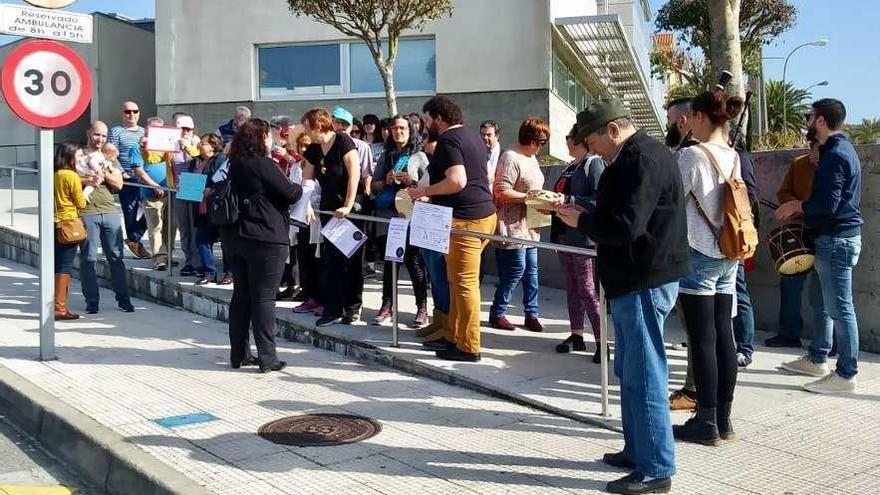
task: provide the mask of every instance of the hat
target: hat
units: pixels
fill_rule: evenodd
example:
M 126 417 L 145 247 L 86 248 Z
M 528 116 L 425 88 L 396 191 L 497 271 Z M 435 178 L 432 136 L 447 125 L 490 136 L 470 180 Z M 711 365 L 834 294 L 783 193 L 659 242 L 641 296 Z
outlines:
M 345 109 L 341 107 L 336 107 L 332 113 L 332 118 L 343 121 L 349 124 L 353 123 L 354 119 L 353 115 Z
M 189 116 L 184 115 L 177 118 L 175 122 L 175 126 L 179 128 L 184 128 L 193 129 L 195 128 L 193 119 Z
M 577 133 L 575 137 L 576 141 L 581 142 L 590 134 L 600 129 L 607 124 L 617 119 L 631 116 L 631 112 L 621 104 L 619 100 L 614 99 L 598 100 L 591 104 L 577 115 Z

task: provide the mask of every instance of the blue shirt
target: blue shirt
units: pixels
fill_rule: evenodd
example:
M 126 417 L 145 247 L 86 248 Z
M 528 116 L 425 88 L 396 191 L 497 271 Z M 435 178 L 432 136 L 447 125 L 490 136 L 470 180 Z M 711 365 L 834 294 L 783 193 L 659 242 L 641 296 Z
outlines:
M 108 141 L 117 147 L 119 154 L 118 160 L 124 172 L 130 172 L 132 167 L 131 159 L 130 158 L 132 149 L 139 149 L 141 140 L 145 135 L 145 130 L 142 126 L 135 129 L 128 129 L 118 124 L 109 130 Z
M 860 212 L 861 178 L 861 166 L 859 158 L 852 144 L 844 135 L 838 133 L 830 136 L 824 144 L 819 147 L 820 158 L 812 185 L 810 198 L 802 205 L 805 216 L 805 224 L 817 234 L 841 237 L 850 237 L 860 234 L 860 227 L 864 222 Z

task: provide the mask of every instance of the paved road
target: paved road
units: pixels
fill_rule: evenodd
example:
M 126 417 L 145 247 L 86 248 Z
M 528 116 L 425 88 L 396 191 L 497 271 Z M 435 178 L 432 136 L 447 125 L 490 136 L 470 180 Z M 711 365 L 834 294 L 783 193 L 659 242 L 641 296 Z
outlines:
M 0 415 L 0 495 L 67 495 L 75 493 L 79 495 L 96 495 L 98 492 L 76 476 L 64 465 L 46 453 L 36 441 L 10 424 L 4 416 Z

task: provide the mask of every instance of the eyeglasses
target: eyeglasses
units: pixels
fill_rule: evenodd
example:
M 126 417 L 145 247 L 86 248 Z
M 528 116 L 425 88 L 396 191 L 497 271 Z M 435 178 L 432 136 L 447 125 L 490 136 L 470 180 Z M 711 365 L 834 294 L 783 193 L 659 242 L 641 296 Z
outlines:
M 139 113 L 139 109 L 132 110 L 128 109 L 124 110 L 123 109 L 123 113 L 128 115 L 137 114 Z
M 536 140 L 535 142 L 542 146 L 544 146 L 550 141 L 547 139 L 539 139 L 541 140 Z

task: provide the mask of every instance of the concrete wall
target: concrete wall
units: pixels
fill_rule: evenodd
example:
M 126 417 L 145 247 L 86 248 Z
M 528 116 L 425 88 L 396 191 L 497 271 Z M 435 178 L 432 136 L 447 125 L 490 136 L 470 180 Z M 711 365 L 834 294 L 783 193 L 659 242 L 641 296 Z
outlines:
M 120 121 L 122 101 L 132 100 L 140 104 L 142 120 L 156 114 L 155 95 L 156 76 L 155 35 L 149 31 L 108 16 L 95 15 L 95 35 L 98 42 L 95 46 L 98 68 L 94 74 L 95 82 L 91 115 L 91 120 L 103 120 L 112 126 Z
M 343 40 L 347 38 L 334 29 L 305 18 L 296 18 L 290 15 L 285 2 L 277 0 L 248 0 L 246 10 L 240 0 L 156 0 L 157 104 L 162 105 L 251 101 L 255 99 L 255 44 Z M 422 32 L 406 33 L 436 36 L 437 93 L 456 93 L 537 89 L 549 88 L 550 58 L 550 0 L 456 0 L 454 17 L 429 24 Z M 228 38 L 234 33 L 234 43 Z
M 384 99 L 370 98 L 311 101 L 283 101 L 180 104 L 159 105 L 159 116 L 167 119 L 178 110 L 193 115 L 198 133 L 207 132 L 228 121 L 235 106 L 243 104 L 252 108 L 255 116 L 266 118 L 283 114 L 297 119 L 313 106 L 321 106 L 331 108 L 337 105 L 343 106 L 358 117 L 370 112 L 380 116 L 385 110 Z M 545 119 L 549 118 L 547 106 L 549 90 L 536 90 L 478 93 L 449 94 L 463 108 L 465 124 L 476 130 L 480 122 L 490 119 L 496 120 L 501 125 L 502 143 L 505 147 L 515 141 L 521 120 L 528 115 L 535 115 Z M 397 99 L 400 112 L 420 112 L 427 97 L 410 98 L 402 97 Z
M 549 112 L 551 136 L 549 146 L 546 151 L 552 156 L 562 160 L 566 160 L 571 158 L 568 153 L 568 149 L 565 141 L 565 137 L 571 129 L 576 120 L 577 115 L 576 111 L 553 92 L 550 92 L 549 99 Z
M 862 251 L 858 265 L 854 272 L 853 288 L 855 305 L 859 321 L 861 346 L 862 350 L 880 351 L 880 270 L 880 258 L 873 251 L 880 243 L 880 197 L 877 193 L 880 189 L 880 145 L 857 146 L 862 166 L 862 195 L 861 210 L 865 220 L 862 232 Z M 754 305 L 758 329 L 773 331 L 777 330 L 779 305 L 778 278 L 766 247 L 766 239 L 770 231 L 779 224 L 772 218 L 773 211 L 763 206 L 762 211 L 762 224 L 760 230 L 762 242 L 757 258 L 758 268 L 746 276 Z M 805 152 L 805 150 L 760 153 L 754 155 L 755 168 L 761 197 L 776 204 L 776 192 L 793 158 Z M 808 328 L 805 333 L 808 338 L 811 334 L 812 326 L 809 317 L 809 304 L 804 290 L 803 311 L 804 321 Z

